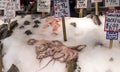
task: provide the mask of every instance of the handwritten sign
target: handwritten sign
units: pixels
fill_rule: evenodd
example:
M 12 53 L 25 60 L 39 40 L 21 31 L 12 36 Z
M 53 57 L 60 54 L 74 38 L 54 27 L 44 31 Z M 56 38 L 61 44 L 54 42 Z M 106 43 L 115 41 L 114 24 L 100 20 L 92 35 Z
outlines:
M 12 2 L 15 3 L 15 9 L 16 11 L 20 10 L 20 0 L 0 0 L 0 9 L 3 10 L 4 10 L 5 7 L 8 2 Z
M 9 1 L 10 0 L 0 0 L 0 10 L 4 10 L 5 7 Z
M 90 0 L 93 2 L 91 3 L 98 2 L 102 2 L 102 0 Z
M 119 0 L 105 0 L 105 7 L 114 7 L 119 6 L 120 2 L 119 4 Z
M 13 3 L 7 3 L 6 7 L 5 5 L 4 13 L 4 17 L 9 18 L 7 19 L 11 19 L 15 17 L 15 4 Z
M 55 17 L 65 17 L 70 16 L 69 5 L 69 0 L 54 0 L 54 9 Z
M 50 0 L 38 0 L 37 5 L 37 11 L 40 12 L 50 12 Z
M 118 40 L 118 32 L 106 32 L 106 39 L 111 40 Z
M 120 10 L 110 10 L 106 12 L 105 21 L 105 28 L 104 26 L 105 31 L 120 31 Z
M 87 0 L 77 0 L 77 8 L 87 8 Z
M 15 10 L 17 11 L 21 10 L 20 5 L 20 0 L 11 0 L 12 3 L 15 3 Z

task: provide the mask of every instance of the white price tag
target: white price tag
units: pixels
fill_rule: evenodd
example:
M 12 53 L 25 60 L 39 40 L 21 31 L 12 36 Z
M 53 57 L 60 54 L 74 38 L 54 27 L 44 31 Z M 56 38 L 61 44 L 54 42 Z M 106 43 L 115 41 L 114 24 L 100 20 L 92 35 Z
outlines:
M 38 0 L 37 5 L 37 11 L 40 12 L 50 12 L 50 0 Z
M 119 6 L 120 2 L 119 4 L 119 0 L 105 0 L 105 7 L 114 7 Z
M 11 0 L 12 3 L 15 3 L 15 10 L 17 11 L 21 10 L 20 5 L 20 0 Z
M 55 17 L 69 17 L 70 16 L 69 5 L 69 0 L 54 0 L 54 9 Z
M 120 31 L 120 10 L 110 10 L 106 12 L 105 21 L 105 28 L 104 26 L 105 31 Z
M 87 8 L 87 0 L 77 0 L 77 8 Z
M 93 2 L 91 3 L 98 2 L 102 2 L 102 0 L 90 0 Z
M 4 10 L 4 9 L 6 5 L 10 0 L 0 0 L 0 10 Z
M 6 7 L 5 5 L 4 13 L 4 17 L 9 18 L 7 19 L 11 19 L 15 17 L 15 4 L 13 3 L 7 3 Z

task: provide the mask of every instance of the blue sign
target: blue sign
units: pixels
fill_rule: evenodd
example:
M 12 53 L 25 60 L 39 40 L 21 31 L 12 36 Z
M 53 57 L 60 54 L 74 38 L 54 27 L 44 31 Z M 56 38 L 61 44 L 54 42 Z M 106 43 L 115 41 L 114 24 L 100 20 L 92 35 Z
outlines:
M 106 39 L 111 40 L 118 40 L 118 32 L 106 32 Z

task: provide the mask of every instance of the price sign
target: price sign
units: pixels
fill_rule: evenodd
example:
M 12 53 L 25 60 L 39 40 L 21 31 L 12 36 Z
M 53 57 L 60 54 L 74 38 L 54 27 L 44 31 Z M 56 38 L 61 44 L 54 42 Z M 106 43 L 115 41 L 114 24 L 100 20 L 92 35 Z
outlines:
M 37 5 L 37 11 L 40 12 L 50 12 L 50 0 L 38 0 Z
M 0 10 L 4 10 L 5 7 L 9 1 L 10 0 L 0 0 Z
M 105 7 L 115 7 L 120 5 L 119 0 L 105 0 Z
M 106 32 L 106 39 L 111 40 L 118 40 L 118 32 Z
M 11 0 L 12 3 L 15 3 L 15 10 L 17 11 L 21 10 L 20 5 L 20 0 Z
M 5 5 L 4 13 L 4 17 L 10 19 L 14 18 L 15 16 L 15 4 L 13 3 L 7 3 L 6 7 Z
M 120 10 L 110 10 L 106 12 L 105 21 L 105 28 L 104 26 L 105 31 L 120 31 Z
M 98 2 L 102 2 L 102 0 L 90 0 L 93 2 L 91 3 Z
M 87 0 L 77 0 L 77 8 L 87 8 Z
M 69 5 L 69 0 L 54 0 L 54 9 L 55 17 L 65 17 L 70 16 Z

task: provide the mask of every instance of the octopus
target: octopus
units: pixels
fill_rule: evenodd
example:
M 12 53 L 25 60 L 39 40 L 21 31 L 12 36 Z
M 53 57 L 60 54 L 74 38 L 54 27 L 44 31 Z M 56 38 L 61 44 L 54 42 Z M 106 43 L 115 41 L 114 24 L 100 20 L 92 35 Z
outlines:
M 35 45 L 35 51 L 37 55 L 36 57 L 41 63 L 42 59 L 49 57 L 53 58 L 43 67 L 43 68 L 47 66 L 52 60 L 58 61 L 62 63 L 66 63 L 66 65 L 69 64 L 70 61 L 76 58 L 77 58 L 78 54 L 78 52 L 82 49 L 86 47 L 86 45 L 79 45 L 71 47 L 68 47 L 61 42 L 62 41 L 56 40 L 51 41 L 47 40 L 39 40 L 32 39 L 28 40 L 27 44 L 30 45 Z
M 61 24 L 57 23 L 61 21 L 61 18 L 56 18 L 53 16 L 49 17 L 47 17 L 45 21 L 46 22 L 44 28 L 48 28 L 46 27 L 52 26 L 53 27 L 52 30 L 52 34 L 56 34 L 57 36 L 57 32 L 56 32 L 60 26 L 60 25 Z

